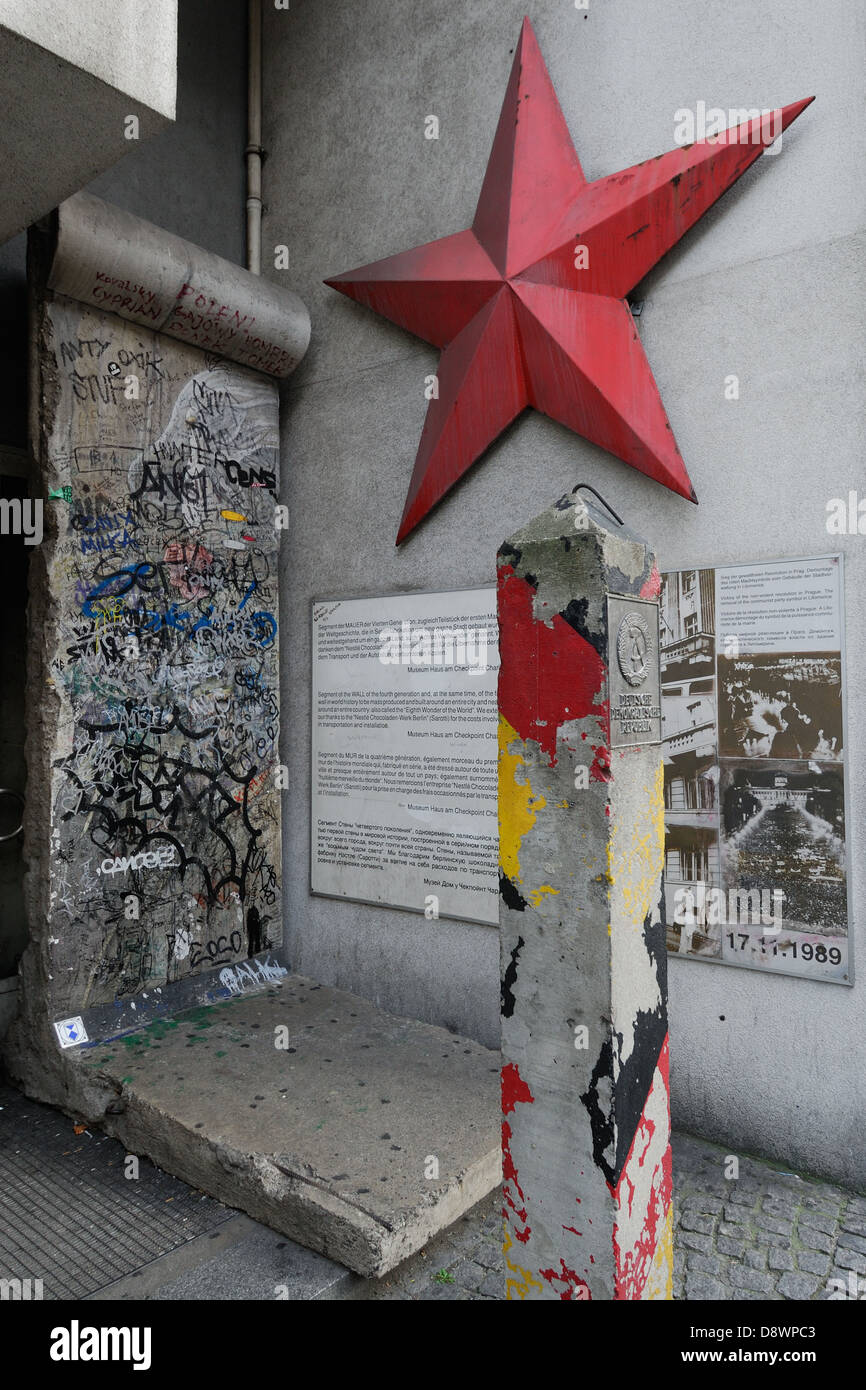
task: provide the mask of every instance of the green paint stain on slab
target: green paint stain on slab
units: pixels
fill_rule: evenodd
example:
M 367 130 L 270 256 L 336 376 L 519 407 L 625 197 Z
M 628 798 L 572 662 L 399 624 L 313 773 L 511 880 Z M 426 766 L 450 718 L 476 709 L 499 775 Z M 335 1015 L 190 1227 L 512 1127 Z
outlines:
M 200 1006 L 193 1009 L 188 1010 L 178 1016 L 178 1020 L 186 1024 L 194 1024 L 198 1027 L 210 1027 L 214 1023 L 210 1016 L 212 1006 Z

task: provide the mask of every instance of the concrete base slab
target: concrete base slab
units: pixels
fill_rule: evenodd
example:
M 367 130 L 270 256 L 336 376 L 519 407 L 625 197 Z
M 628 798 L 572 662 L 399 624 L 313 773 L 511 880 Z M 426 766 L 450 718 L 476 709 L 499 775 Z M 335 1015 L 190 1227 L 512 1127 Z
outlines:
M 485 1196 L 500 1181 L 498 1054 L 432 1025 L 388 1015 L 359 997 L 293 975 L 261 993 L 195 1009 L 116 1040 L 80 1050 L 74 1064 L 81 1077 L 75 1093 L 105 1099 L 101 1123 L 133 1153 L 145 1154 L 161 1167 L 306 1246 L 367 1277 L 386 1273 Z

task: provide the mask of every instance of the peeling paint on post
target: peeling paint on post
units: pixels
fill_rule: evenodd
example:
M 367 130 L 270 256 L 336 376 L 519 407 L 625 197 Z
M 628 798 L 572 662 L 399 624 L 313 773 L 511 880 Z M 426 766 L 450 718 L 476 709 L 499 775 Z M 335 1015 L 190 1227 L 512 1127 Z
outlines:
M 672 1298 L 672 1230 L 666 961 L 662 910 L 663 802 L 658 660 L 658 565 L 647 543 L 575 494 L 564 498 L 501 546 L 498 558 L 498 596 L 501 654 L 499 775 L 502 1019 L 502 1114 L 506 1298 L 563 1300 Z

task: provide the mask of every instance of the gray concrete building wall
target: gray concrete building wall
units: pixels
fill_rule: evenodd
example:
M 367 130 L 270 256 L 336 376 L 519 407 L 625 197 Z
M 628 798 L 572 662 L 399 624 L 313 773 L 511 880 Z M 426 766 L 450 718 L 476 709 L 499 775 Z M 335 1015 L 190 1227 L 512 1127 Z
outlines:
M 149 0 L 145 6 L 140 0 L 92 0 L 72 5 L 65 0 L 0 0 L 0 25 L 105 83 L 173 118 L 176 93 L 174 32 L 179 0 Z
M 92 193 L 238 264 L 245 264 L 246 31 L 246 6 L 236 0 L 180 0 L 178 18 L 178 87 L 176 123 L 88 186 Z
M 66 0 L 0 0 L 0 101 L 4 114 L 0 142 L 4 196 L 0 205 L 0 239 L 6 240 L 49 212 L 52 207 L 174 119 L 176 92 L 177 0 L 92 0 L 71 4 Z
M 284 496 L 293 514 L 283 592 L 283 716 L 293 793 L 284 809 L 286 908 L 290 960 L 307 975 L 362 993 L 387 1008 L 465 1031 L 492 1045 L 498 1040 L 497 933 L 492 929 L 309 896 L 310 601 L 314 596 L 433 589 L 493 582 L 496 549 L 501 540 L 580 481 L 590 481 L 655 547 L 665 568 L 823 553 L 846 551 L 854 951 L 865 977 L 852 989 L 672 959 L 670 992 L 674 1122 L 743 1149 L 764 1152 L 848 1181 L 866 1182 L 860 1130 L 866 1096 L 864 994 L 866 987 L 863 844 L 866 689 L 856 676 L 866 617 L 858 598 L 866 580 L 864 538 L 827 536 L 824 505 L 862 478 L 864 261 L 864 14 L 851 0 L 730 0 L 724 5 L 593 0 L 585 11 L 564 0 L 539 0 L 530 15 L 589 179 L 673 148 L 679 107 L 773 108 L 815 93 L 818 101 L 783 137 L 781 153 L 760 159 L 644 283 L 640 334 L 701 502 L 697 509 L 536 413 L 524 414 L 398 552 L 393 544 L 425 413 L 424 378 L 437 367 L 434 350 L 322 286 L 322 278 L 465 228 L 472 220 L 525 6 L 515 0 L 315 2 L 280 10 L 265 5 L 265 273 L 274 277 L 272 246 L 291 247 L 290 281 L 312 310 L 313 346 L 283 398 Z M 740 400 L 725 400 L 725 376 L 740 376 Z M 429 114 L 440 117 L 439 141 L 423 138 Z

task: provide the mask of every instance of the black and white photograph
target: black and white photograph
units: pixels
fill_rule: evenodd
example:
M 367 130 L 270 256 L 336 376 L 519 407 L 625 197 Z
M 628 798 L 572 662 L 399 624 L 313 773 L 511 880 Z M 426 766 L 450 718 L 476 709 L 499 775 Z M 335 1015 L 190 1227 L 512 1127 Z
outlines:
M 660 599 L 660 661 L 664 783 L 666 943 L 668 951 L 683 957 L 717 958 L 721 950 L 720 927 L 707 919 L 701 886 L 718 886 L 718 764 L 715 665 L 715 578 L 713 569 L 663 572 Z
M 805 932 L 833 938 L 847 937 L 848 927 L 846 879 L 846 833 L 843 778 L 840 768 L 828 765 L 776 762 L 760 765 L 741 762 L 723 762 L 721 778 L 721 860 L 723 888 L 761 893 L 762 914 L 774 916 L 773 925 L 785 931 Z
M 842 762 L 843 752 L 843 723 L 841 657 L 838 653 L 770 653 L 732 658 L 718 655 L 720 753 L 722 757 Z
M 715 571 L 711 569 L 667 571 L 662 574 L 660 598 L 660 649 L 663 692 L 669 686 L 673 693 L 686 693 L 699 681 L 707 691 L 713 687 L 702 684 L 715 676 L 716 633 L 715 614 Z

